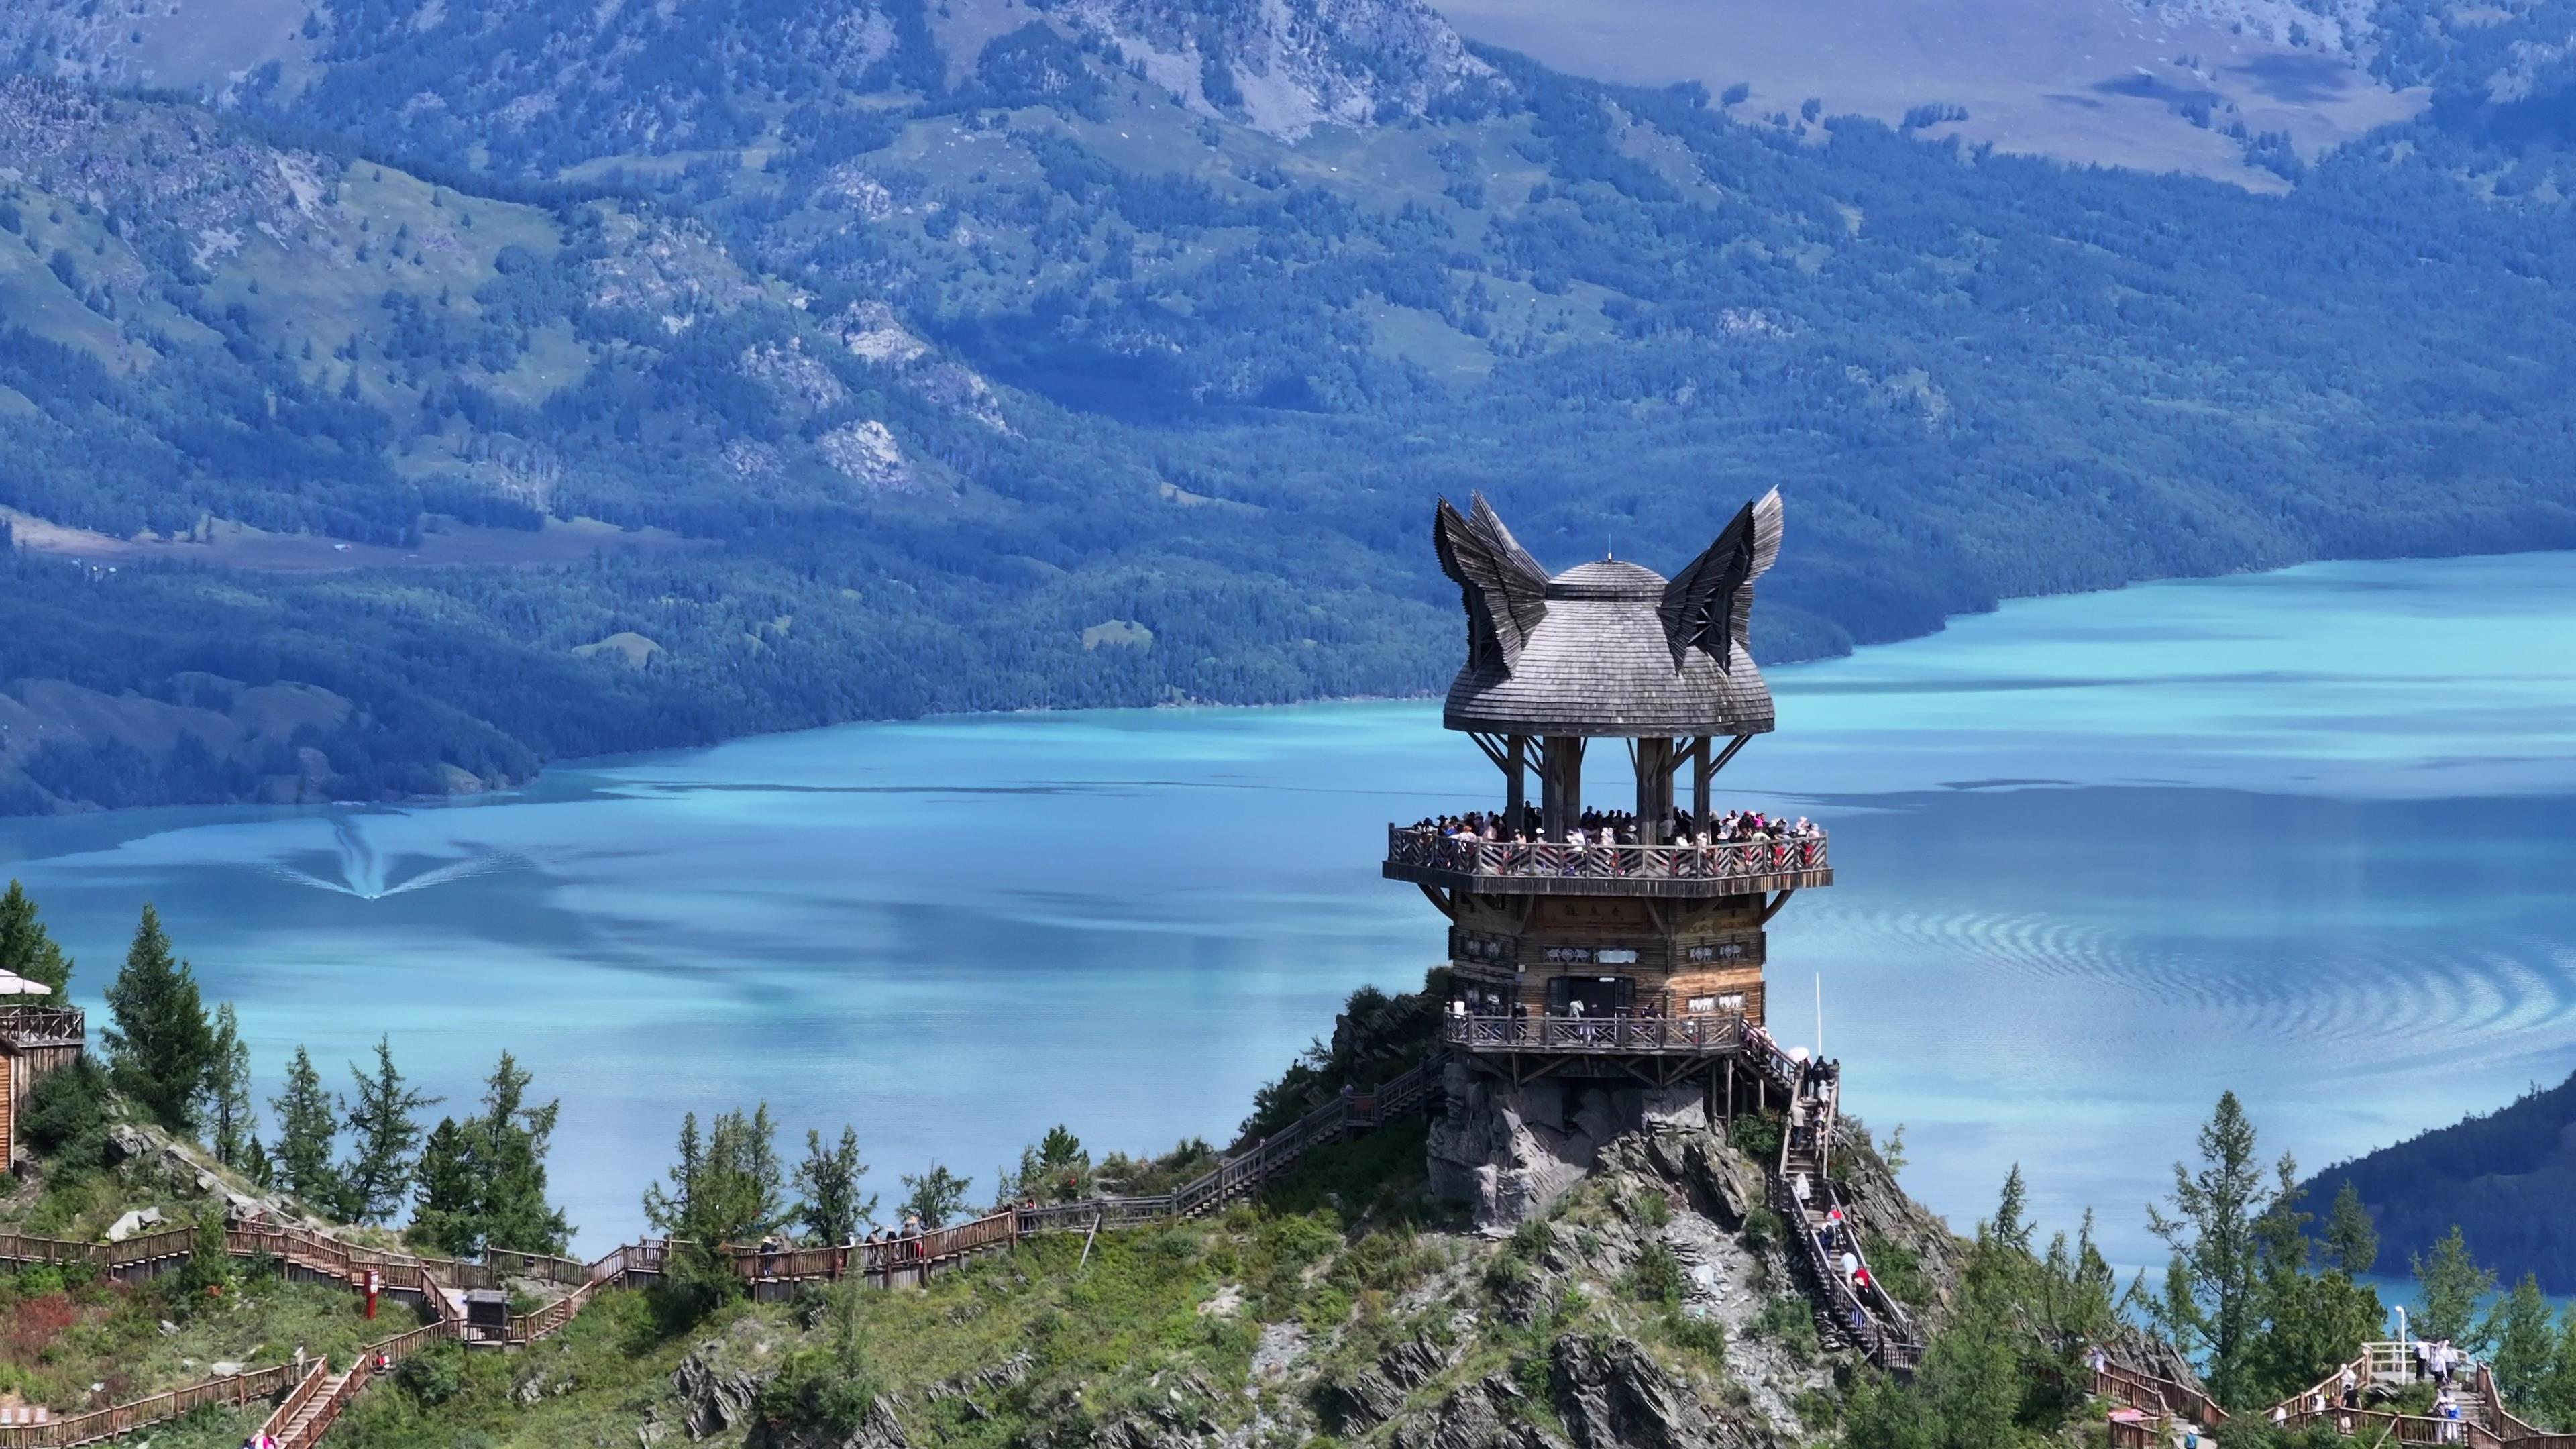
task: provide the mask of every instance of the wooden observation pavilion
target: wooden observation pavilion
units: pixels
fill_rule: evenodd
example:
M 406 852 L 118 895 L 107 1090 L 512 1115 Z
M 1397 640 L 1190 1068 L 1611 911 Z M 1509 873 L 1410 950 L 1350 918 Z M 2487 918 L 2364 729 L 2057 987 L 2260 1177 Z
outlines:
M 1470 735 L 1503 775 L 1501 808 L 1466 812 L 1446 826 L 1390 826 L 1384 876 L 1415 883 L 1449 920 L 1454 992 L 1445 1026 L 1450 1049 L 1517 1082 L 1544 1076 L 1629 1078 L 1660 1086 L 1713 1079 L 1718 1062 L 1767 1045 L 1763 976 L 1767 924 L 1796 890 L 1833 882 L 1824 833 L 1775 825 L 1724 831 L 1713 811 L 1712 780 L 1749 740 L 1775 728 L 1773 702 L 1745 644 L 1754 581 L 1778 558 L 1783 511 L 1777 491 L 1745 507 L 1705 552 L 1670 580 L 1637 564 L 1604 558 L 1548 576 L 1480 496 L 1465 515 L 1442 501 L 1434 530 L 1443 570 L 1460 585 L 1469 625 L 1468 658 L 1448 692 L 1443 724 Z M 1587 813 L 1586 762 L 1616 770 L 1616 795 Z

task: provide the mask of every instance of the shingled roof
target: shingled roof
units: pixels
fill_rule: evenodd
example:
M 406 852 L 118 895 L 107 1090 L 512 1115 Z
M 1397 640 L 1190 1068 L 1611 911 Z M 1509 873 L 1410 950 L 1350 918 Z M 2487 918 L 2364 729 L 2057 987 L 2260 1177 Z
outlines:
M 1469 623 L 1469 657 L 1448 693 L 1443 722 L 1451 729 L 1546 735 L 1623 736 L 1752 734 L 1775 728 L 1774 704 L 1745 646 L 1753 582 L 1778 556 L 1782 507 L 1776 490 L 1741 511 L 1708 550 L 1671 580 L 1635 563 L 1603 559 L 1548 578 L 1479 495 L 1465 516 L 1442 500 L 1435 517 L 1435 539 L 1445 572 L 1460 585 Z

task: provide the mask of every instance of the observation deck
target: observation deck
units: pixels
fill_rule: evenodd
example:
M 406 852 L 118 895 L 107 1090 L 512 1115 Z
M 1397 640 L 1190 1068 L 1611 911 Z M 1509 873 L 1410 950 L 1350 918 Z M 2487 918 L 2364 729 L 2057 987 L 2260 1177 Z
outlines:
M 1483 841 L 1446 836 L 1435 829 L 1390 824 L 1383 877 L 1477 894 L 1710 898 L 1778 892 L 1832 884 L 1827 835 L 1820 831 L 1793 839 L 1737 841 L 1708 845 L 1667 845 L 1531 843 Z

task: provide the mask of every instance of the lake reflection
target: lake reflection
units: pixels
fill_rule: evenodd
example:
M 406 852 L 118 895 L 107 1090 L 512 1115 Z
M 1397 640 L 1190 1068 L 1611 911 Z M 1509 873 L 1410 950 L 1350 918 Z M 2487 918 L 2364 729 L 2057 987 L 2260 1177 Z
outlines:
M 505 1046 L 565 1101 L 555 1178 L 590 1249 L 632 1232 L 682 1112 L 769 1101 L 792 1133 L 856 1122 L 885 1193 L 936 1158 L 979 1179 L 1059 1119 L 1099 1149 L 1228 1137 L 1250 1099 L 1362 983 L 1409 987 L 1442 951 L 1442 923 L 1412 889 L 1376 878 L 1385 821 L 1496 801 L 1492 769 L 1424 703 L 1017 716 L 833 729 L 558 770 L 509 797 L 428 808 L 173 810 L 0 824 L 0 848 L 82 960 L 77 989 L 94 1007 L 143 897 L 153 898 L 213 997 L 238 1001 L 266 1096 L 295 1043 L 336 1065 L 389 1030 L 402 1065 L 457 1104 Z M 1813 814 L 1832 826 L 1839 885 L 1796 898 L 1773 927 L 1775 1030 L 1811 1040 L 1820 977 L 1826 1048 L 1847 1060 L 1847 1101 L 1876 1124 L 1908 1123 L 1909 1184 L 1964 1226 L 2017 1159 L 2052 1220 L 2097 1204 L 2115 1256 L 2146 1255 L 2140 1212 L 2223 1086 L 2243 1093 L 2272 1149 L 2317 1165 L 2566 1075 L 2576 864 L 2576 571 L 2547 556 L 2341 566 L 2015 604 L 1933 638 L 1773 674 L 1783 724 L 1729 768 L 1723 799 Z

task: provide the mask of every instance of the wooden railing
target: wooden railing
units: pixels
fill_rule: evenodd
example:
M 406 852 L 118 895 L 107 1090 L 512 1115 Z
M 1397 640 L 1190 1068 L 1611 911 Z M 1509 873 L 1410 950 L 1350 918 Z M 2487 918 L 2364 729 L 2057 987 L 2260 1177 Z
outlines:
M 2193 1422 L 2205 1429 L 2216 1429 L 2228 1419 L 2227 1411 L 2205 1392 L 2163 1377 L 2107 1363 L 2095 1373 L 2094 1392 L 2101 1397 L 2119 1400 L 2136 1408 Z
M 1585 878 L 1702 881 L 1748 881 L 1829 868 L 1828 841 L 1823 833 L 1783 840 L 1730 842 L 1705 846 L 1494 842 L 1455 837 L 1413 826 L 1389 825 L 1387 862 L 1401 867 L 1497 878 Z
M 0 1037 L 15 1046 L 76 1045 L 85 1041 L 85 1011 L 79 1007 L 14 1005 L 0 1008 Z
M 319 1395 L 330 1377 L 327 1360 L 318 1359 L 311 1362 L 306 1371 L 263 1424 L 260 1432 L 262 1436 L 275 1438 L 283 1445 L 288 1432 L 305 1407 Z
M 603 1290 L 662 1273 L 673 1244 L 656 1238 L 623 1244 L 589 1264 L 555 1256 L 495 1250 L 478 1263 L 366 1247 L 304 1228 L 266 1222 L 228 1225 L 225 1246 L 231 1256 L 266 1256 L 362 1286 L 371 1271 L 389 1288 L 419 1294 L 432 1322 L 368 1346 L 346 1376 L 334 1382 L 325 1362 L 313 1360 L 299 1377 L 295 1366 L 281 1363 L 43 1424 L 0 1425 L 0 1449 L 62 1449 L 98 1442 L 214 1404 L 242 1404 L 284 1393 L 263 1428 L 286 1449 L 308 1449 L 368 1383 L 380 1356 L 390 1368 L 432 1342 L 476 1336 L 451 1310 L 445 1290 L 497 1288 L 512 1278 L 533 1278 L 574 1288 L 568 1295 L 531 1313 L 510 1315 L 497 1340 L 520 1346 L 561 1331 Z M 1421 1108 L 1437 1089 L 1441 1064 L 1437 1055 L 1367 1092 L 1346 1092 L 1168 1194 L 1004 1210 L 925 1234 L 835 1247 L 786 1249 L 728 1248 L 726 1256 L 745 1281 L 891 1275 L 934 1268 L 1011 1246 L 1028 1233 L 1124 1225 L 1207 1212 L 1250 1191 L 1322 1142 Z M 189 1255 L 196 1246 L 196 1229 L 176 1227 L 104 1245 L 0 1232 L 0 1261 L 129 1269 Z M 328 1388 L 328 1396 L 310 1416 L 304 1413 Z
M 1443 1018 L 1443 1042 L 1471 1050 L 1539 1050 L 1575 1053 L 1722 1053 L 1735 1050 L 1743 1039 L 1744 1021 L 1740 1014 L 1696 1016 L 1557 1016 L 1521 1017 L 1448 1015 Z
M 0 1425 L 0 1445 L 8 1449 L 60 1449 L 102 1441 L 218 1405 L 245 1405 L 277 1394 L 293 1380 L 292 1366 L 280 1364 L 207 1380 L 129 1402 L 42 1423 Z

